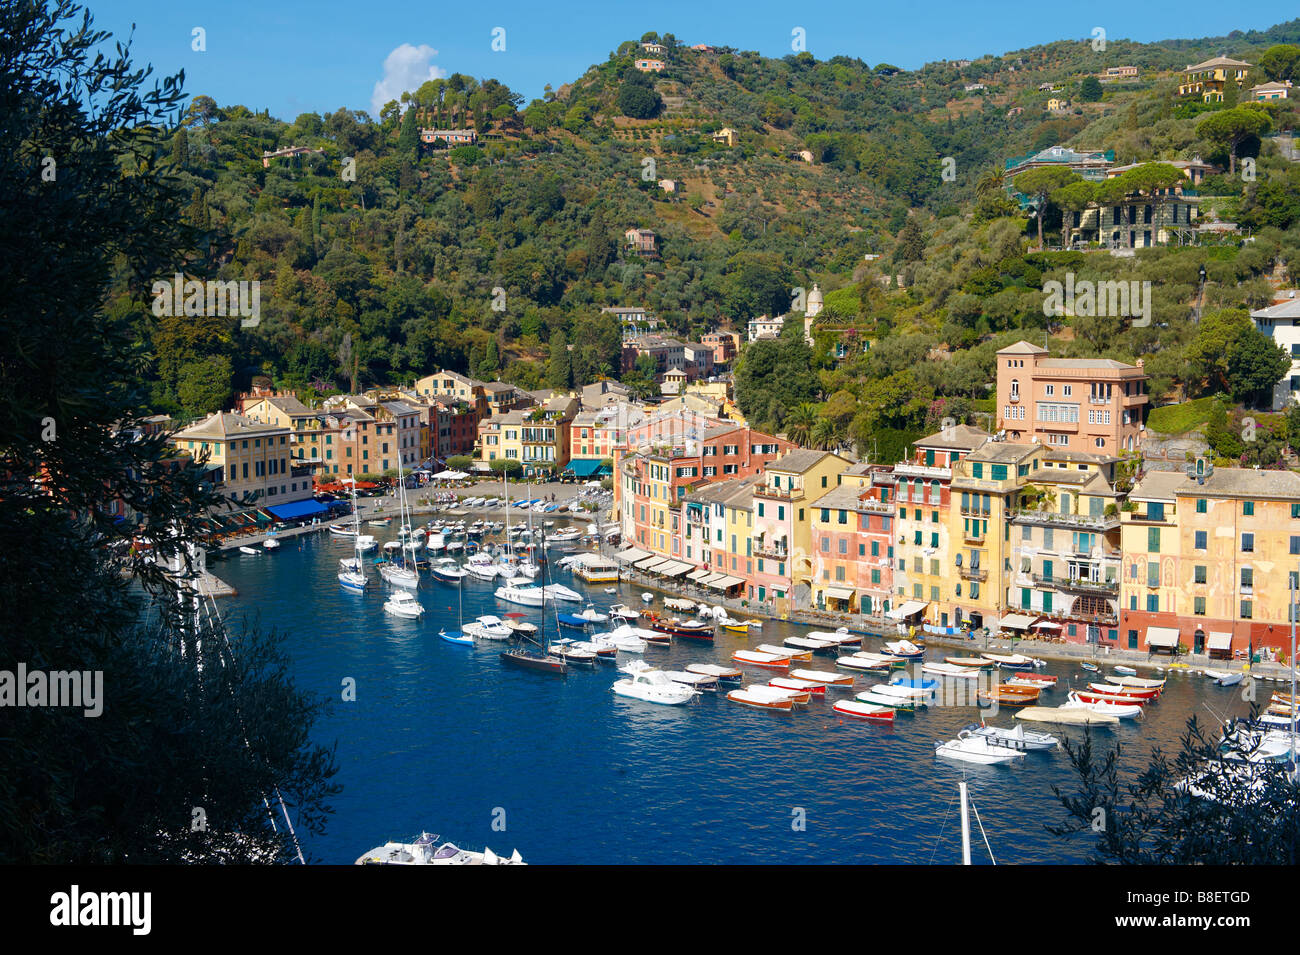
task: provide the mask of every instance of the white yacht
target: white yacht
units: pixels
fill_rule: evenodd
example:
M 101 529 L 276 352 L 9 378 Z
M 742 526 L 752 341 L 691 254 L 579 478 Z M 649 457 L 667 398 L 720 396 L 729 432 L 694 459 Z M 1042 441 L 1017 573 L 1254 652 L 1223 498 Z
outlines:
M 445 582 L 457 584 L 470 574 L 453 558 L 444 557 L 435 561 L 431 568 L 432 575 Z
M 512 582 L 498 588 L 495 592 L 497 599 L 524 606 L 541 607 L 548 601 L 553 601 L 554 599 L 547 589 L 536 585 L 518 586 Z
M 612 687 L 613 692 L 619 695 L 653 703 L 668 705 L 678 705 L 688 702 L 697 695 L 697 691 L 691 687 L 674 681 L 665 672 L 656 669 L 642 661 L 635 661 L 619 669 L 628 675 L 627 679 L 616 681 Z
M 491 556 L 485 553 L 477 553 L 470 556 L 466 561 L 464 568 L 468 574 L 482 580 L 495 580 L 499 573 L 499 565 Z
M 497 617 L 490 615 L 485 615 L 477 618 L 473 621 L 462 626 L 462 632 L 468 635 L 482 639 L 501 640 L 509 639 L 512 635 L 512 630 Z
M 388 842 L 371 850 L 356 860 L 356 865 L 526 865 L 518 851 L 514 850 L 509 858 L 500 857 L 489 848 L 480 853 L 462 849 L 449 842 L 438 845 L 438 835 L 423 833 L 412 843 Z
M 406 618 L 419 618 L 425 610 L 416 597 L 405 590 L 396 590 L 389 597 L 384 605 L 385 612 L 395 616 Z

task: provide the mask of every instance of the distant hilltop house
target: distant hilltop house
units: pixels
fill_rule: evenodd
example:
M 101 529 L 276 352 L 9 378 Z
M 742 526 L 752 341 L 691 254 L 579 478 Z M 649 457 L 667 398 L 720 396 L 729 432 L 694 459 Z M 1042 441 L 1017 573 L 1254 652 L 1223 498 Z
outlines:
M 608 306 L 601 308 L 601 314 L 611 315 L 619 320 L 622 331 L 622 337 L 625 341 L 640 337 L 646 334 L 656 333 L 659 328 L 659 319 L 642 306 Z
M 1063 146 L 1053 146 L 1039 152 L 1006 160 L 1004 172 L 1008 187 L 1013 189 L 1014 177 L 1034 168 L 1051 167 L 1065 167 L 1087 180 L 1096 182 L 1104 180 L 1108 169 L 1114 162 L 1115 154 L 1113 150 L 1099 151 L 1079 151 Z
M 318 148 L 314 149 L 306 146 L 294 146 L 282 148 L 274 151 L 264 151 L 262 155 L 262 164 L 264 168 L 268 168 L 270 164 L 271 159 L 290 157 L 295 157 L 307 154 L 316 153 L 323 153 L 323 148 Z
M 1051 112 L 1059 112 L 1067 110 L 1071 103 L 1065 98 L 1052 97 L 1047 102 L 1047 109 Z
M 725 127 L 712 134 L 712 141 L 729 147 L 735 147 L 738 143 L 738 135 L 736 131 L 729 127 Z
M 666 178 L 658 181 L 658 187 L 663 191 L 667 193 L 675 193 L 677 190 L 677 184 L 675 180 Z
M 420 130 L 420 140 L 426 144 L 431 144 L 440 139 L 448 145 L 455 145 L 472 144 L 476 142 L 477 136 L 476 131 L 472 129 L 437 129 L 428 128 Z
M 1149 248 L 1158 245 L 1194 243 L 1199 235 L 1199 197 L 1185 193 L 1181 185 L 1149 194 L 1131 194 L 1117 201 L 1095 204 L 1084 210 L 1067 213 L 1071 220 L 1067 224 L 1068 244 L 1094 241 L 1113 249 Z M 1189 180 L 1194 173 L 1203 176 L 1207 166 L 1197 160 L 1180 166 Z M 1111 170 L 1117 175 L 1131 166 Z
M 642 72 L 662 72 L 666 67 L 665 62 L 659 59 L 637 59 L 634 63 L 636 69 Z
M 967 59 L 950 61 L 950 66 L 960 69 L 968 67 L 972 64 L 972 60 Z
M 972 83 L 964 85 L 964 92 L 980 92 L 985 91 L 987 87 L 982 83 Z
M 1061 90 L 1060 84 L 1048 82 L 1041 84 L 1038 88 L 1039 92 L 1057 92 Z
M 1216 167 L 1203 161 L 1198 156 L 1190 160 L 1159 160 L 1162 164 L 1172 166 L 1180 170 L 1193 186 L 1199 185 L 1206 175 L 1216 173 Z M 1106 178 L 1113 178 L 1144 164 L 1140 163 L 1132 163 L 1127 165 L 1110 167 L 1106 174 Z
M 1279 411 L 1300 400 L 1300 297 L 1294 288 L 1275 292 L 1273 304 L 1250 313 L 1258 330 L 1273 338 L 1275 344 L 1285 350 L 1291 357 L 1291 366 L 1286 376 L 1274 386 L 1273 411 Z
M 1185 96 L 1200 95 L 1204 102 L 1222 102 L 1224 98 L 1224 90 L 1228 82 L 1235 82 L 1238 87 L 1242 86 L 1252 66 L 1246 62 L 1220 56 L 1185 68 L 1182 73 L 1178 94 Z
M 717 52 L 716 48 L 707 44 L 695 44 L 690 47 L 690 49 L 696 52 L 707 53 L 713 53 Z
M 1009 109 L 1005 115 L 1005 118 L 1009 119 L 1022 113 L 1023 113 L 1023 107 L 1016 106 Z
M 812 164 L 814 161 L 813 153 L 808 148 L 797 152 L 797 156 L 803 161 L 808 164 Z
M 1252 87 L 1249 91 L 1250 99 L 1257 101 L 1280 100 L 1288 99 L 1292 84 L 1290 80 L 1276 82 L 1268 82 Z
M 658 56 L 666 55 L 667 51 L 667 47 L 657 42 L 641 42 L 640 47 L 644 52 Z
M 630 249 L 640 255 L 653 255 L 657 253 L 656 240 L 656 235 L 652 230 L 633 228 L 625 231 L 625 238 Z
M 1104 82 L 1125 79 L 1137 79 L 1139 74 L 1137 66 L 1126 65 L 1122 66 L 1109 67 L 1097 75 L 1099 79 Z

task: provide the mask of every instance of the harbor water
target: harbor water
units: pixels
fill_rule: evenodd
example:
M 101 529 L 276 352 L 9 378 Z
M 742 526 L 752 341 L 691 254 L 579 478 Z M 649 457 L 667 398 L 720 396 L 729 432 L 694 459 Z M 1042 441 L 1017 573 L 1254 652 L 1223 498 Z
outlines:
M 602 663 L 558 677 L 508 668 L 498 659 L 505 642 L 485 641 L 466 648 L 438 639 L 438 629 L 458 626 L 457 588 L 425 576 L 417 595 L 427 610 L 420 621 L 391 617 L 381 607 L 390 588 L 369 565 L 371 584 L 363 596 L 344 591 L 338 584 L 339 559 L 351 555 L 350 542 L 319 533 L 286 541 L 275 554 L 231 555 L 211 567 L 239 593 L 218 603 L 226 622 L 281 630 L 297 685 L 333 701 L 314 729 L 317 742 L 337 745 L 339 794 L 323 835 L 304 836 L 304 849 L 316 863 L 347 864 L 374 846 L 429 830 L 468 849 L 519 850 L 527 862 L 540 864 L 841 863 L 951 864 L 960 861 L 958 782 L 964 775 L 997 863 L 1086 862 L 1088 841 L 1065 841 L 1047 832 L 1044 825 L 1066 821 L 1052 786 L 1071 793 L 1077 779 L 1063 751 L 1032 753 L 1008 766 L 976 766 L 935 758 L 934 746 L 980 718 L 975 706 L 936 707 L 898 716 L 893 725 L 842 720 L 829 709 L 842 690 L 785 714 L 748 708 L 710 692 L 683 706 L 654 705 L 614 695 L 615 666 Z M 1141 720 L 1092 729 L 1100 744 L 1123 743 L 1125 771 L 1139 771 L 1154 745 L 1172 752 L 1191 713 L 1205 721 L 1248 712 L 1239 688 L 1218 688 L 1201 676 L 1174 671 L 1164 694 Z M 670 647 L 650 646 L 643 656 L 651 665 L 679 669 L 692 662 L 729 663 L 732 651 L 806 632 L 808 628 L 767 620 L 763 629 L 745 636 L 719 631 L 715 645 L 678 640 Z M 518 611 L 540 626 L 541 610 L 502 603 L 493 596 L 495 585 L 467 577 L 462 588 L 464 618 Z M 550 579 L 586 594 L 601 612 L 617 601 L 641 608 L 640 589 L 624 582 L 615 596 L 558 570 Z M 1043 671 L 1061 679 L 1040 701 L 1052 707 L 1065 701 L 1067 687 L 1098 679 L 1072 663 L 1050 663 Z M 1026 727 L 1082 740 L 1083 727 Z M 746 683 L 766 683 L 777 671 L 746 669 Z M 835 669 L 833 658 L 817 654 L 806 668 Z M 976 827 L 974 862 L 990 862 Z M 860 673 L 855 693 L 883 678 Z M 395 528 L 368 528 L 383 540 L 394 538 Z M 989 723 L 1015 725 L 1006 708 Z M 355 701 L 343 701 L 348 680 L 355 680 Z M 866 649 L 880 649 L 879 638 L 866 637 Z

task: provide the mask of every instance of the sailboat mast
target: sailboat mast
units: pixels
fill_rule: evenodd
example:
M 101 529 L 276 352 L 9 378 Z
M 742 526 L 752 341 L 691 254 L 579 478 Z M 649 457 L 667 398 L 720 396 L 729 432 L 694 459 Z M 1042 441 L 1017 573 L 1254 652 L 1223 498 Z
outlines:
M 962 842 L 962 865 L 971 865 L 970 828 L 968 793 L 966 780 L 962 779 L 959 783 Z

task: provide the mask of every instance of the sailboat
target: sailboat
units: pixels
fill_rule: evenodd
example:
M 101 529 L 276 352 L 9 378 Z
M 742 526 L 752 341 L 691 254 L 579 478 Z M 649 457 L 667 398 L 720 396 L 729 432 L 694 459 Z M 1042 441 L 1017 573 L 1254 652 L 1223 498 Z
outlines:
M 564 658 L 550 652 L 545 626 L 546 614 L 542 613 L 541 642 L 532 647 L 525 646 L 529 642 L 533 642 L 530 637 L 522 636 L 518 644 L 501 653 L 501 661 L 508 665 L 537 672 L 565 675 L 568 670 L 568 663 Z M 545 579 L 543 575 L 543 587 Z
M 368 579 L 365 574 L 361 554 L 359 527 L 359 513 L 357 509 L 355 480 L 349 477 L 348 481 L 351 485 L 355 535 L 354 540 L 354 558 L 340 561 L 342 568 L 338 576 L 339 584 L 346 590 L 356 593 L 363 593 L 368 585 Z
M 450 632 L 444 629 L 439 629 L 439 637 L 445 641 L 453 644 L 465 646 L 474 646 L 474 637 L 464 632 L 463 617 L 463 590 L 458 588 L 458 624 L 461 629 Z
M 399 456 L 398 470 L 400 525 L 399 532 L 401 563 L 385 562 L 380 566 L 380 575 L 391 584 L 407 588 L 419 588 L 419 576 L 414 566 L 414 553 L 410 553 L 410 562 L 408 566 L 408 553 L 411 549 L 410 542 L 412 535 L 405 495 L 405 484 Z

